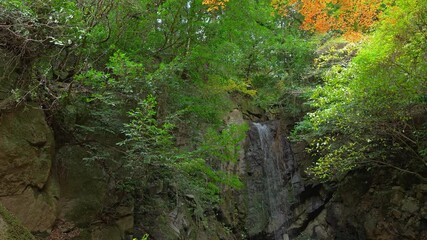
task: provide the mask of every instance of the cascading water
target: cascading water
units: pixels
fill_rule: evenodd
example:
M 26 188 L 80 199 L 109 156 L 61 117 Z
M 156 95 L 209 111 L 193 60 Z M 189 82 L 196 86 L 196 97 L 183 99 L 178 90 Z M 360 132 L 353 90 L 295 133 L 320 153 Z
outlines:
M 283 182 L 283 178 L 278 161 L 272 148 L 272 144 L 274 141 L 273 137 L 268 126 L 260 123 L 254 123 L 259 135 L 261 149 L 264 154 L 264 169 L 266 196 L 264 196 L 268 199 L 269 221 L 268 231 L 273 233 L 274 237 L 274 240 L 282 240 L 283 238 L 279 230 L 281 226 L 286 222 L 285 213 L 282 212 L 284 202 L 283 202 L 286 198 L 280 188 L 284 186 Z
M 248 138 L 249 142 L 245 154 L 246 169 L 248 175 L 246 179 L 248 199 L 248 212 L 246 225 L 250 239 L 261 239 L 282 240 L 287 239 L 286 229 L 288 220 L 290 216 L 289 206 L 290 192 L 290 180 L 294 174 L 297 174 L 296 166 L 290 146 L 284 135 L 280 133 L 280 128 L 278 122 L 267 122 L 265 123 L 252 123 Z

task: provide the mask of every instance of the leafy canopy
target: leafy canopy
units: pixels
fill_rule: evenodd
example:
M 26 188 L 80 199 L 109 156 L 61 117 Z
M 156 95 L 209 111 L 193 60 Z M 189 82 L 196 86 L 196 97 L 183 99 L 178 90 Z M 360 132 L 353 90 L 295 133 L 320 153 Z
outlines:
M 425 99 L 427 79 L 427 62 L 425 58 L 427 36 L 425 30 L 427 26 L 425 20 L 427 9 L 426 1 L 411 0 L 409 1 L 396 1 L 396 6 L 388 9 L 383 16 L 380 24 L 376 30 L 365 43 L 361 45 L 358 55 L 352 59 L 348 65 L 338 64 L 331 68 L 324 76 L 324 84 L 314 89 L 310 98 L 311 106 L 318 110 L 308 114 L 307 119 L 298 125 L 297 131 L 307 131 L 311 144 L 310 148 L 313 154 L 318 157 L 318 161 L 311 170 L 314 175 L 323 179 L 327 179 L 337 177 L 356 167 L 365 166 L 391 166 L 398 169 L 411 172 L 407 162 L 393 162 L 394 156 L 406 154 L 426 168 L 425 144 L 419 134 L 422 128 L 415 120 L 425 113 L 426 103 Z M 422 169 L 412 169 L 412 173 L 422 178 L 417 172 Z

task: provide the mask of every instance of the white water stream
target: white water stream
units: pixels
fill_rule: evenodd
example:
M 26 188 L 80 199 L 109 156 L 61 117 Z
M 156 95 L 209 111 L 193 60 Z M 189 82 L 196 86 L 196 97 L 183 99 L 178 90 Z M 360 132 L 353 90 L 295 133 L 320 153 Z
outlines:
M 284 188 L 285 186 L 283 173 L 282 172 L 283 168 L 280 167 L 280 159 L 278 155 L 281 151 L 275 151 L 273 145 L 275 141 L 274 137 L 268 125 L 259 123 L 254 123 L 259 135 L 260 145 L 262 153 L 264 154 L 263 159 L 265 194 L 265 198 L 267 202 L 269 213 L 269 219 L 268 232 L 273 233 L 274 237 L 274 240 L 281 240 L 286 239 L 287 234 L 284 234 L 284 226 L 286 225 L 287 217 L 286 211 L 287 207 L 287 192 Z

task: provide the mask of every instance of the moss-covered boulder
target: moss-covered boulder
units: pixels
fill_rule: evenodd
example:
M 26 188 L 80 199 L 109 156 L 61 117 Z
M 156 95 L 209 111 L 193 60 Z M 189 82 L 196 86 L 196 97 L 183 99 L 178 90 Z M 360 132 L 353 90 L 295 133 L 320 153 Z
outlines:
M 51 171 L 52 161 L 54 154 L 54 139 L 52 131 L 46 122 L 43 110 L 35 106 L 27 106 L 7 112 L 0 112 L 0 201 L 8 211 L 12 212 L 20 221 L 26 227 L 31 231 L 38 231 L 43 232 L 49 230 L 53 224 L 56 217 L 59 192 L 55 179 L 51 177 Z
M 29 186 L 35 187 L 41 189 L 44 187 L 50 175 L 52 161 L 54 150 L 54 143 L 53 134 L 46 122 L 44 112 L 36 107 L 27 106 L 8 113 L 1 113 L 0 118 L 0 196 L 20 194 Z
M 5 240 L 33 240 L 35 239 L 28 230 L 24 227 L 0 204 L 0 239 Z
M 33 232 L 44 232 L 50 230 L 57 216 L 57 200 L 59 193 L 57 187 L 49 184 L 45 191 L 40 191 L 37 189 L 29 187 L 21 194 L 9 196 L 1 197 L 0 200 L 3 205 L 19 219 L 24 226 Z

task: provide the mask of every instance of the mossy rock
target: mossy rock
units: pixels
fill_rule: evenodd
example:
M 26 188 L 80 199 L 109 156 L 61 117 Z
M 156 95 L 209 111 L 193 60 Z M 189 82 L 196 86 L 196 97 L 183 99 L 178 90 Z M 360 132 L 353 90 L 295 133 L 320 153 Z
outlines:
M 1 205 L 0 206 L 0 239 L 5 240 L 35 240 L 34 236 L 24 227 Z
M 0 177 L 0 201 L 6 209 L 12 213 L 27 228 L 31 231 L 38 231 L 43 232 L 49 230 L 53 223 L 56 217 L 57 208 L 56 201 L 59 195 L 59 190 L 55 180 L 51 174 L 51 169 L 55 145 L 53 133 L 46 121 L 44 111 L 38 106 L 34 104 L 30 104 L 16 108 L 12 111 L 0 113 L 0 171 L 2 174 Z
M 52 131 L 46 122 L 43 110 L 36 106 L 26 106 L 9 113 L 3 113 L 0 117 L 0 172 L 4 173 L 0 178 L 0 193 L 3 197 L 22 193 L 28 186 L 35 186 L 40 189 L 43 189 L 50 175 L 51 166 L 54 153 L 54 139 Z
M 91 239 L 94 240 L 103 240 L 105 239 L 118 240 L 122 239 L 122 233 L 118 226 L 113 226 L 103 226 L 99 228 L 93 229 L 91 236 Z

